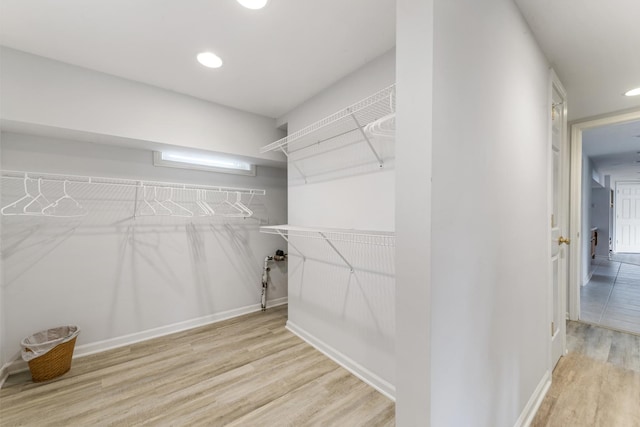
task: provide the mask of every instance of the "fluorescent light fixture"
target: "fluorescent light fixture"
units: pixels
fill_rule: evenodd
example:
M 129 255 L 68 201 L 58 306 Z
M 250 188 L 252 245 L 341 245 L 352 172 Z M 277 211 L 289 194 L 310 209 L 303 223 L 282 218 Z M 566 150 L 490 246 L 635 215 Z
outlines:
M 237 0 L 241 5 L 249 9 L 251 9 L 255 10 L 264 8 L 268 2 L 268 0 Z
M 188 155 L 177 153 L 165 152 L 161 152 L 161 156 L 162 160 L 186 163 L 194 165 L 207 166 L 233 169 L 250 170 L 252 166 L 248 163 L 236 160 L 229 160 L 229 159 L 211 156 L 197 155 Z
M 197 55 L 197 61 L 204 66 L 210 68 L 217 68 L 221 67 L 223 63 L 220 57 L 211 52 L 202 52 Z
M 154 152 L 154 166 L 174 167 L 178 168 L 203 170 L 217 172 L 256 176 L 256 172 L 255 165 L 245 161 L 228 157 L 209 154 L 208 155 L 170 151 L 164 152 Z
M 627 96 L 636 96 L 640 95 L 640 87 L 633 89 L 628 91 L 623 95 Z

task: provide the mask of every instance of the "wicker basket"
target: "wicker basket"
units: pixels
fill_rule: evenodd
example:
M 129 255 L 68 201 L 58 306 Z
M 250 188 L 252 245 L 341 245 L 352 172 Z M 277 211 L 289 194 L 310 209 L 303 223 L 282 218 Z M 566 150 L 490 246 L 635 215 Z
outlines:
M 44 331 L 23 340 L 23 358 L 28 361 L 28 365 L 34 382 L 40 382 L 49 380 L 58 377 L 62 375 L 70 370 L 73 353 L 77 337 L 79 331 L 77 327 L 63 327 L 50 330 Z M 54 335 L 54 341 L 63 341 L 56 345 L 50 341 L 38 342 L 37 339 L 42 339 L 44 334 L 45 339 Z M 33 356 L 43 352 L 43 347 L 38 346 L 47 346 L 49 342 L 55 347 L 47 349 L 45 353 L 35 357 Z M 62 333 L 68 333 L 68 336 L 55 336 L 56 333 Z

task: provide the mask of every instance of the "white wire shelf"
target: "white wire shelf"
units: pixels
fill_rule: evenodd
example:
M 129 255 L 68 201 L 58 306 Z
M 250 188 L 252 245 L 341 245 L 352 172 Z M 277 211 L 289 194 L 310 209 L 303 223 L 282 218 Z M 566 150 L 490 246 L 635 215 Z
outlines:
M 395 233 L 391 232 L 357 230 L 353 229 L 346 229 L 307 227 L 288 225 L 277 225 L 273 226 L 261 226 L 260 231 L 264 233 L 276 234 L 281 236 L 299 255 L 306 259 L 302 252 L 288 239 L 294 236 L 298 237 L 318 239 L 324 240 L 349 268 L 352 273 L 354 272 L 354 267 L 334 244 L 337 241 L 369 245 L 375 245 L 391 247 L 395 247 Z
M 358 230 L 352 229 L 325 228 L 315 227 L 306 227 L 291 225 L 275 225 L 273 226 L 261 226 L 260 231 L 266 233 L 284 235 L 289 237 L 292 236 L 338 241 L 368 245 L 391 246 L 395 246 L 395 233 L 391 232 Z
M 125 197 L 133 204 L 133 216 L 213 217 L 212 216 L 247 218 L 253 216 L 253 210 L 249 207 L 255 195 L 261 196 L 266 194 L 266 190 L 244 188 L 116 178 L 69 175 L 35 172 L 1 170 L 0 177 L 15 181 L 13 200 L 0 209 L 0 215 L 11 216 L 19 215 L 69 218 L 86 216 L 89 212 L 85 202 L 100 200 L 95 198 L 95 192 L 108 198 L 111 192 L 106 188 L 116 188 L 122 197 L 121 189 L 125 189 L 129 196 Z M 88 192 L 89 187 L 97 189 Z
M 370 140 L 376 136 L 388 138 L 394 136 L 395 130 L 395 84 L 394 84 L 354 104 L 262 148 L 261 153 L 280 149 L 287 157 L 293 153 L 315 145 L 338 139 L 340 146 L 346 146 L 356 143 L 365 142 L 381 168 L 384 161 Z

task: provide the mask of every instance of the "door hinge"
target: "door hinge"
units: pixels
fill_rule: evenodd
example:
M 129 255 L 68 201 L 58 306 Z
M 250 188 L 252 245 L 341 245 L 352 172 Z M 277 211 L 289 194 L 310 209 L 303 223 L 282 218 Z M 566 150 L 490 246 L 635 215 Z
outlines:
M 553 321 L 551 323 L 551 334 L 552 338 L 555 332 L 555 325 Z

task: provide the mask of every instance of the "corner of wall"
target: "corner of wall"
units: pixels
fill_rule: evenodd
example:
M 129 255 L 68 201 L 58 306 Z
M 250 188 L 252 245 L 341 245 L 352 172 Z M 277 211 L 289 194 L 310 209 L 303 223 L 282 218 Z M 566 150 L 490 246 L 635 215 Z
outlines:
M 363 381 L 371 386 L 390 399 L 395 401 L 395 386 L 359 363 L 325 342 L 317 338 L 316 336 L 301 328 L 291 321 L 287 321 L 286 328 L 300 338 L 311 345 L 318 350 Z
M 397 110 L 398 118 L 396 152 L 396 304 L 396 391 L 396 422 L 400 425 L 429 425 L 432 417 L 432 396 L 431 297 L 432 277 L 431 273 L 432 245 L 432 198 L 433 100 L 434 22 L 435 5 L 433 0 L 418 2 L 407 0 L 398 0 L 397 5 L 397 41 L 396 56 Z
M 0 255 L 0 389 L 8 375 L 5 363 L 5 358 L 4 354 L 5 350 L 5 337 L 4 306 L 4 280 L 3 257 Z M 0 132 L 0 170 L 2 163 L 2 132 Z M 0 216 L 0 236 L 2 233 L 2 219 Z M 3 239 L 0 239 L 0 254 L 2 254 L 2 243 Z M 0 194 L 2 189 L 2 180 L 0 180 Z

